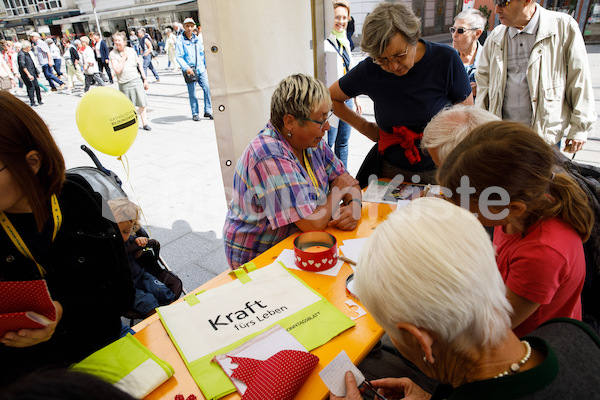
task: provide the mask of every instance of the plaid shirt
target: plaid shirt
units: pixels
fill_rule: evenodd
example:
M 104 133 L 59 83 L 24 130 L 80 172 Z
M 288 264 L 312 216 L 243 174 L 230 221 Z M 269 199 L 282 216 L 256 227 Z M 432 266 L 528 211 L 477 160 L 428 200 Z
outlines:
M 347 172 L 342 163 L 335 155 L 325 141 L 321 141 L 317 147 L 306 149 L 308 159 L 319 184 L 319 188 L 315 188 L 306 170 L 294 154 L 290 145 L 270 122 L 266 127 L 252 140 L 239 160 L 236 169 L 233 186 L 233 197 L 229 207 L 223 232 L 227 257 L 232 269 L 242 265 L 298 230 L 294 223 L 311 215 L 319 204 L 325 204 L 330 182 L 343 173 Z

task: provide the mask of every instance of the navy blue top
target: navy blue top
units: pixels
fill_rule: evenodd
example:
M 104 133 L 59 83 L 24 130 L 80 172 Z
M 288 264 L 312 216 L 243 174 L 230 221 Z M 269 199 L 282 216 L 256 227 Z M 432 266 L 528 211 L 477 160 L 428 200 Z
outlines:
M 419 40 L 427 47 L 424 56 L 402 77 L 385 71 L 368 57 L 357 65 L 339 80 L 340 89 L 350 98 L 363 94 L 373 99 L 376 123 L 384 131 L 392 134 L 394 126 L 405 126 L 418 133 L 422 132 L 433 116 L 446 106 L 464 101 L 472 91 L 462 62 L 456 51 L 450 46 Z M 412 165 L 408 162 L 400 145 L 390 146 L 385 152 L 384 157 L 391 164 L 410 171 L 429 170 L 434 169 L 434 164 L 428 154 L 423 154 L 420 149 L 420 141 L 416 141 L 422 161 Z

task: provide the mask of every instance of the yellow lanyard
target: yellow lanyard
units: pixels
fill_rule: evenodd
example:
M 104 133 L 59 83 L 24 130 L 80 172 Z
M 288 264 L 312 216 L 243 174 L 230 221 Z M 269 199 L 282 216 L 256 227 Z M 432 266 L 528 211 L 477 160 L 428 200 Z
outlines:
M 4 212 L 0 212 L 0 223 L 15 246 L 24 256 L 35 262 L 42 278 L 46 275 L 46 271 L 35 259 L 25 243 Z M 53 194 L 51 198 L 52 218 L 54 227 L 52 241 L 54 241 L 61 226 L 62 222 L 62 215 L 56 195 Z
M 316 190 L 317 196 L 318 199 L 321 195 L 320 194 L 320 188 L 319 183 L 310 165 L 310 163 L 308 159 L 306 150 L 303 150 L 303 156 L 306 169 L 313 184 Z

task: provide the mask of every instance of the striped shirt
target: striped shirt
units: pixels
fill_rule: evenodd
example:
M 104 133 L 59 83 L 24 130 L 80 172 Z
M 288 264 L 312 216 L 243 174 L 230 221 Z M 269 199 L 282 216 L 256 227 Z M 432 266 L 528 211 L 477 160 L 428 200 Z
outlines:
M 325 141 L 321 141 L 317 147 L 306 150 L 309 162 L 319 184 L 318 188 L 314 187 L 307 171 L 294 154 L 290 145 L 270 122 L 250 143 L 238 161 L 234 178 L 232 200 L 229 206 L 223 233 L 227 258 L 231 267 L 235 268 L 247 262 L 298 230 L 294 223 L 311 215 L 319 204 L 325 204 L 330 182 L 347 171 L 341 162 L 335 155 Z

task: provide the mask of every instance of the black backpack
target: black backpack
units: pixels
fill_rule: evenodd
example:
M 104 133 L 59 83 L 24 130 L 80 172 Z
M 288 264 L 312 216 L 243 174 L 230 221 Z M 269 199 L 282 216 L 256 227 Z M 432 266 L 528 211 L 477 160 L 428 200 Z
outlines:
M 577 163 L 561 155 L 560 158 L 560 163 L 568 174 L 575 179 L 588 198 L 588 201 L 594 213 L 594 222 L 590 238 L 584 244 L 584 251 L 586 263 L 586 277 L 584 287 L 582 293 L 582 299 L 583 321 L 589 324 L 598 333 L 600 333 L 600 168 L 589 165 Z

